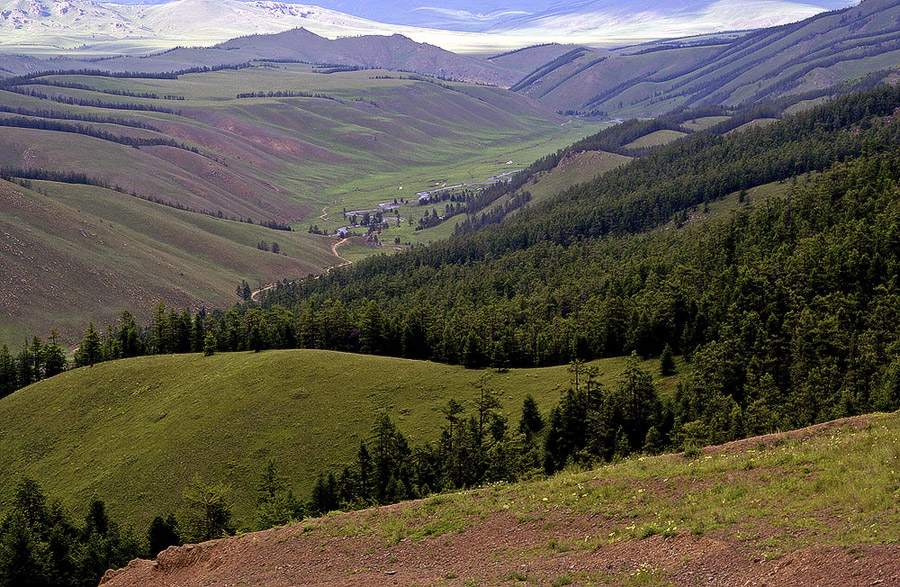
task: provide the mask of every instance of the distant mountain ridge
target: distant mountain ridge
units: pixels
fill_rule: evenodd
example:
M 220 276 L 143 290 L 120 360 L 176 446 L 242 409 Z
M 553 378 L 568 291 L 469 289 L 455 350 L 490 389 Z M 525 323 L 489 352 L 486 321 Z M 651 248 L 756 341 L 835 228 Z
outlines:
M 274 34 L 239 37 L 213 47 L 199 48 L 177 48 L 149 56 L 122 56 L 97 61 L 62 58 L 43 60 L 28 57 L 0 55 L 0 77 L 55 70 L 88 70 L 114 73 L 133 72 L 152 74 L 184 71 L 199 68 L 237 67 L 251 62 L 272 61 L 302 62 L 317 65 L 370 69 L 387 69 L 476 84 L 509 87 L 522 77 L 522 73 L 476 57 L 457 54 L 432 45 L 416 42 L 402 35 L 368 35 L 330 40 L 302 28 Z
M 856 6 L 819 15 L 800 22 L 764 29 L 731 39 L 700 41 L 675 41 L 635 47 L 611 54 L 582 47 L 569 47 L 569 52 L 557 51 L 557 57 L 532 72 L 512 88 L 555 110 L 607 116 L 653 116 L 681 107 L 713 104 L 736 105 L 822 89 L 875 72 L 900 67 L 900 0 L 866 0 Z M 492 63 L 515 69 L 517 61 L 527 60 L 531 51 L 547 52 L 547 48 L 533 48 L 511 56 L 491 59 Z
M 160 3 L 99 3 L 86 0 L 0 0 L 0 51 L 46 54 L 77 49 L 95 54 L 137 53 L 183 46 L 210 46 L 237 36 L 251 34 L 269 34 L 302 27 L 329 38 L 375 34 L 389 35 L 397 33 L 456 51 L 474 52 L 513 49 L 536 43 L 555 42 L 611 46 L 630 44 L 668 37 L 710 33 L 730 29 L 751 29 L 793 22 L 825 10 L 850 6 L 855 0 L 813 0 L 803 3 L 790 0 L 762 0 L 748 4 L 737 0 L 684 0 L 662 3 L 652 0 L 629 0 L 625 2 L 594 0 L 548 5 L 534 0 L 518 4 L 506 1 L 492 6 L 489 13 L 480 13 L 483 7 L 468 0 L 450 0 L 437 7 L 423 6 L 407 0 L 389 4 L 381 1 L 363 3 L 323 0 L 325 6 L 256 0 L 178 0 Z

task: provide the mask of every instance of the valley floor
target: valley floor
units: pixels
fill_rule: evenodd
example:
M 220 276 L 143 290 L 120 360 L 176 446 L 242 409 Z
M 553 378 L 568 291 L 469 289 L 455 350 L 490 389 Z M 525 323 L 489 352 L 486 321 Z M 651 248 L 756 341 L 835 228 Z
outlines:
M 705 455 L 693 460 L 677 455 L 637 459 L 585 473 L 566 473 L 544 481 L 432 497 L 424 500 L 346 514 L 336 514 L 294 526 L 164 551 L 155 562 L 135 560 L 126 570 L 108 572 L 102 584 L 108 587 L 226 585 L 695 585 L 897 585 L 900 581 L 896 479 L 900 417 L 879 415 L 838 421 L 794 432 L 751 439 L 705 450 Z

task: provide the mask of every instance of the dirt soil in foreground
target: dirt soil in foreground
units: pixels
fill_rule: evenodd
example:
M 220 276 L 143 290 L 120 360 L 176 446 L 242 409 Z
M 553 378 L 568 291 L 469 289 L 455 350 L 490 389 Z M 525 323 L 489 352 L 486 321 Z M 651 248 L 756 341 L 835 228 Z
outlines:
M 612 585 L 835 586 L 900 586 L 900 544 L 841 546 L 808 546 L 769 560 L 743 542 L 713 531 L 697 537 L 685 531 L 669 537 L 658 535 L 590 548 L 547 548 L 556 542 L 606 535 L 612 524 L 605 516 L 562 511 L 535 521 L 524 522 L 511 513 L 499 511 L 463 531 L 415 540 L 406 538 L 396 542 L 341 529 L 360 528 L 373 516 L 373 509 L 334 516 L 301 524 L 197 545 L 173 547 L 161 553 L 156 561 L 135 560 L 125 569 L 108 572 L 101 583 L 104 587 L 150 587 L 346 585 L 365 586 L 419 585 Z M 399 515 L 417 502 L 379 508 L 378 519 Z M 831 426 L 827 425 L 786 434 L 795 439 L 824 434 Z M 707 450 L 729 452 L 760 443 L 758 438 Z M 842 421 L 841 425 L 862 425 L 864 418 Z

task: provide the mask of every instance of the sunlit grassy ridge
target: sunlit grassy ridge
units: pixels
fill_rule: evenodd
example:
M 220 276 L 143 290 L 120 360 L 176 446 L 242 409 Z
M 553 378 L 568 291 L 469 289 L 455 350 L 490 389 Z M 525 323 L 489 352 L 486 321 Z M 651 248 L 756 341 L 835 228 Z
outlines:
M 306 496 L 318 473 L 336 469 L 353 458 L 360 441 L 367 438 L 378 412 L 388 413 L 412 444 L 436 440 L 444 416 L 441 409 L 454 397 L 471 411 L 479 371 L 428 362 L 308 350 L 202 355 L 157 356 L 118 361 L 72 371 L 20 391 L 0 401 L 0 475 L 11 480 L 24 473 L 35 477 L 49 492 L 71 507 L 83 507 L 91 494 L 106 498 L 116 516 L 128 522 L 148 523 L 153 516 L 177 509 L 184 486 L 196 472 L 206 479 L 231 483 L 237 516 L 247 521 L 255 506 L 257 481 L 268 459 L 273 457 L 299 495 Z M 502 393 L 502 404 L 513 426 L 517 425 L 524 396 L 532 393 L 544 412 L 556 403 L 570 379 L 565 367 L 508 371 L 490 375 L 490 385 Z M 597 361 L 604 381 L 612 385 L 625 368 L 625 358 Z M 0 497 L 9 499 L 13 484 L 3 484 Z M 675 381 L 668 377 L 663 388 Z
M 329 519 L 318 528 L 331 535 L 367 535 L 388 545 L 407 537 L 413 539 L 461 533 L 498 513 L 515 517 L 521 525 L 543 522 L 547 530 L 581 515 L 597 521 L 604 532 L 551 540 L 547 549 L 561 551 L 595 550 L 603 546 L 656 535 L 670 536 L 690 534 L 744 542 L 759 558 L 773 559 L 802 547 L 825 544 L 847 547 L 863 544 L 895 544 L 900 533 L 900 506 L 897 499 L 900 473 L 900 417 L 893 413 L 818 426 L 818 430 L 791 435 L 776 435 L 743 441 L 725 449 L 709 448 L 697 458 L 674 455 L 636 458 L 592 471 L 562 473 L 544 481 L 500 486 L 476 491 L 437 496 L 395 511 L 374 510 L 352 517 Z

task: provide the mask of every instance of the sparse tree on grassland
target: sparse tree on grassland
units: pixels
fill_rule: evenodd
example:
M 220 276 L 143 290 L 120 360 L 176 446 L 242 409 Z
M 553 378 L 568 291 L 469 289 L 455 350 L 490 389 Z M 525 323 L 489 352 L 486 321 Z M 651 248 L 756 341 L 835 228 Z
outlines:
M 201 542 L 232 535 L 235 531 L 231 519 L 231 509 L 227 499 L 230 492 L 230 487 L 223 484 L 206 483 L 199 475 L 195 475 L 191 482 L 184 491 L 183 498 L 186 509 L 186 524 L 187 538 L 193 542 Z

